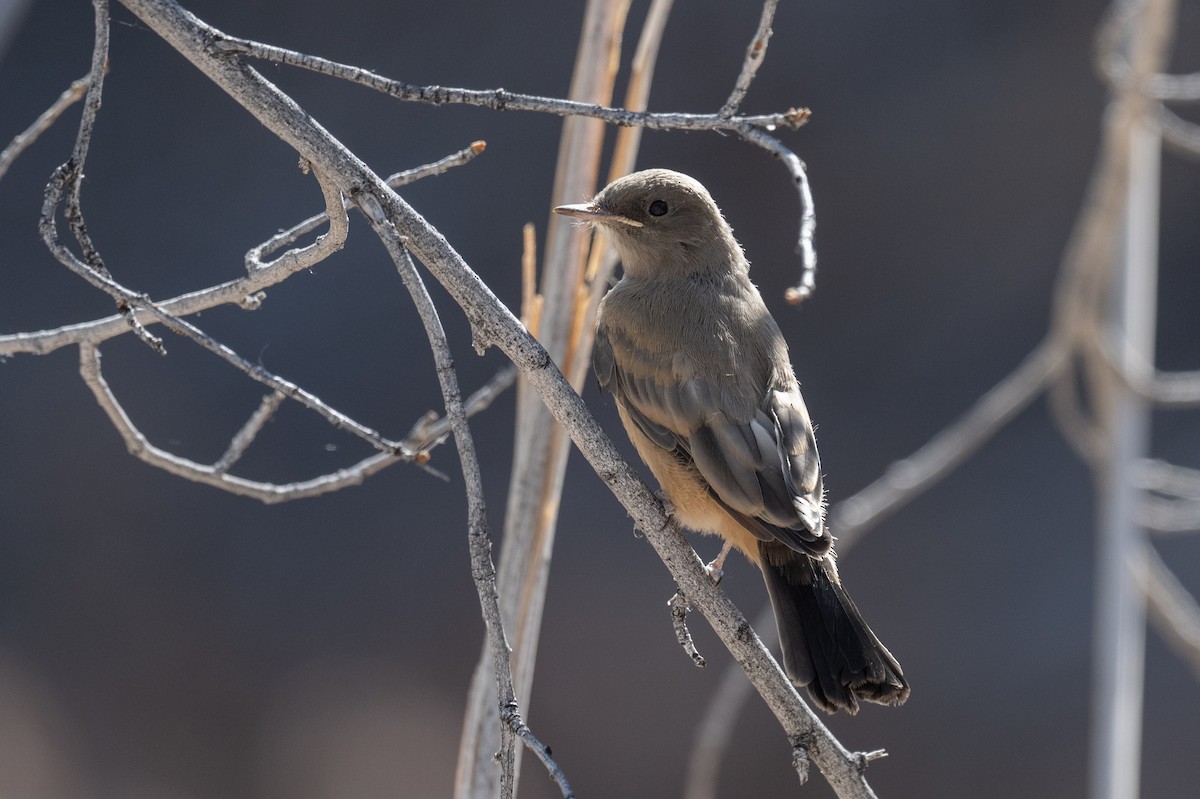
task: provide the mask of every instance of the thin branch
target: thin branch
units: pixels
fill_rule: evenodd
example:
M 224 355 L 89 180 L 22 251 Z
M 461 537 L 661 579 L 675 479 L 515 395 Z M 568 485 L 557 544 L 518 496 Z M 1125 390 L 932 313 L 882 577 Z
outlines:
M 1192 469 L 1156 459 L 1144 459 L 1134 473 L 1135 487 L 1173 497 L 1200 499 L 1200 470 Z
M 1166 102 L 1193 102 L 1200 101 L 1200 72 L 1180 75 L 1166 74 L 1155 74 L 1146 77 L 1140 87 L 1142 94 Z
M 798 129 L 807 122 L 812 113 L 806 108 L 793 108 L 781 113 L 724 117 L 719 114 L 665 113 L 640 112 L 594 104 L 512 92 L 501 88 L 477 90 L 435 86 L 420 86 L 384 77 L 366 69 L 283 48 L 236 37 L 212 29 L 209 45 L 214 56 L 236 54 L 304 69 L 364 86 L 399 100 L 436 105 L 463 104 L 498 111 L 526 111 L 566 117 L 587 117 L 622 126 L 636 126 L 657 130 L 720 130 L 735 131 L 747 127 Z
M 779 0 L 765 0 L 758 27 L 752 40 L 747 49 L 741 70 L 731 94 L 719 113 L 721 117 L 731 118 L 739 109 L 765 57 L 768 43 L 773 32 L 771 26 Z
M 277 269 L 289 275 L 312 267 L 343 245 L 348 231 L 345 212 L 351 204 L 342 198 L 339 192 L 330 193 L 324 182 L 320 183 L 328 211 L 313 216 L 250 249 L 244 257 L 248 271 Z M 424 178 L 442 174 L 454 167 L 465 165 L 486 150 L 486 142 L 476 141 L 467 147 L 432 163 L 395 173 L 387 178 L 388 186 L 399 188 Z M 326 236 L 332 241 L 322 249 L 315 246 L 292 251 L 286 256 L 264 264 L 263 258 L 314 230 L 330 219 L 334 220 Z M 343 210 L 339 213 L 331 213 L 338 205 Z
M 175 317 L 189 316 L 214 307 L 233 304 L 249 311 L 260 307 L 263 297 L 262 291 L 285 280 L 293 274 L 316 265 L 311 249 L 306 248 L 309 257 L 278 259 L 272 265 L 249 269 L 246 277 L 191 292 L 157 303 L 159 309 Z M 97 344 L 128 332 L 127 322 L 119 315 L 47 330 L 0 335 L 0 357 L 24 353 L 44 355 L 63 347 L 86 343 Z M 313 217 L 251 250 L 259 258 L 295 241 L 301 235 L 314 229 L 330 218 L 344 217 L 345 205 L 339 197 L 336 206 L 327 206 L 326 212 Z M 449 167 L 467 163 L 484 150 L 482 142 L 477 143 L 435 163 L 398 173 L 387 179 L 395 185 L 404 185 L 422 177 L 439 174 Z M 147 311 L 134 309 L 134 314 L 141 323 L 150 324 L 153 320 Z M 325 235 L 336 241 L 338 234 L 332 227 Z M 255 267 L 252 259 L 247 265 Z
M 515 738 L 519 738 L 545 765 L 566 799 L 573 799 L 574 795 L 564 774 L 550 756 L 549 749 L 540 743 L 521 718 L 513 685 L 511 654 L 501 615 L 481 474 L 448 343 L 434 304 L 399 234 L 386 217 L 380 204 L 372 195 L 362 195 L 360 204 L 392 258 L 406 287 L 413 298 L 434 354 L 435 365 L 447 411 L 446 415 L 454 434 L 466 487 L 468 511 L 468 538 L 471 552 L 472 570 L 490 643 L 497 696 L 503 725 L 500 750 L 502 799 L 509 799 L 514 795 L 516 779 Z
M 88 232 L 81 205 L 81 196 L 85 165 L 95 124 L 101 104 L 104 77 L 108 66 L 109 32 L 109 11 L 108 0 L 93 0 L 94 20 L 94 40 L 91 65 L 81 118 L 70 160 L 55 171 L 52 184 L 61 181 L 57 194 L 65 187 L 64 216 L 81 251 L 85 268 L 103 278 L 112 278 Z M 126 300 L 115 298 L 118 312 L 138 338 L 159 354 L 165 354 L 161 339 L 148 332 L 138 320 Z M 57 199 L 52 213 L 57 213 Z
M 1142 500 L 1138 518 L 1140 525 L 1153 532 L 1172 533 L 1200 530 L 1200 471 L 1154 459 L 1143 459 L 1133 473 L 1133 485 L 1142 491 Z
M 801 274 L 797 284 L 785 291 L 785 300 L 790 304 L 799 304 L 809 297 L 815 289 L 817 258 L 813 242 L 816 222 L 813 198 L 807 175 L 806 165 L 789 149 L 778 140 L 755 128 L 742 128 L 737 131 L 742 138 L 765 149 L 783 162 L 789 172 L 798 193 L 801 215 L 796 251 L 801 257 Z
M 815 225 L 812 197 L 803 163 L 780 142 L 765 132 L 781 128 L 795 130 L 805 124 L 812 113 L 808 108 L 792 108 L 777 114 L 733 116 L 722 111 L 716 114 L 654 113 L 516 93 L 501 89 L 470 90 L 437 86 L 418 86 L 387 78 L 365 69 L 279 47 L 231 36 L 211 28 L 210 46 L 218 53 L 237 54 L 289 65 L 359 84 L 403 101 L 433 104 L 464 104 L 501 111 L 512 110 L 529 111 L 571 117 L 591 117 L 611 124 L 662 130 L 705 130 L 730 131 L 772 152 L 786 163 L 800 194 L 801 222 L 797 250 L 802 260 L 802 275 L 796 286 L 785 294 L 788 303 L 800 303 L 811 294 L 815 285 L 816 257 L 812 242 Z M 757 67 L 744 66 L 731 102 L 744 82 L 747 88 Z M 760 25 L 769 28 L 777 0 L 767 0 Z M 761 37 L 760 60 L 765 51 L 766 37 Z M 753 50 L 759 38 L 749 46 Z
M 88 75 L 73 82 L 46 111 L 41 114 L 29 127 L 15 137 L 5 149 L 0 152 L 0 179 L 1 181 L 13 162 L 47 130 L 51 127 L 68 108 L 84 97 L 90 84 Z
M 969 411 L 937 434 L 914 454 L 889 466 L 881 477 L 863 490 L 835 505 L 831 511 L 831 527 L 839 538 L 839 547 L 843 549 L 882 519 L 924 491 L 955 468 L 997 432 L 1045 388 L 1066 362 L 1066 349 L 1060 340 L 1052 337 L 1045 340 L 1011 373 L 978 399 Z
M 274 391 L 264 396 L 259 406 L 243 426 L 233 437 L 227 450 L 213 465 L 213 470 L 218 474 L 225 474 L 242 456 L 255 439 L 260 431 L 271 418 L 286 399 L 286 395 L 278 391 Z
M 1181 409 L 1200 407 L 1200 370 L 1173 372 L 1158 370 L 1140 354 L 1130 346 L 1124 337 L 1115 333 L 1110 337 L 1119 343 L 1100 347 L 1098 358 L 1120 382 L 1123 387 L 1162 408 Z
M 1165 564 L 1153 546 L 1148 545 L 1143 548 L 1143 556 L 1138 575 L 1146 600 L 1151 619 L 1167 643 L 1183 661 L 1189 664 L 1198 679 L 1200 679 L 1200 605 Z
M 507 498 L 503 546 L 499 563 L 502 614 L 513 636 L 513 674 L 517 701 L 529 708 L 562 485 L 570 443 L 524 379 L 518 384 L 513 457 Z M 534 313 L 537 336 L 552 358 L 564 366 L 581 353 L 573 348 L 570 336 L 583 266 L 584 232 L 554 217 L 547 226 L 543 262 Z M 606 105 L 611 102 L 629 0 L 588 0 L 569 89 L 571 100 Z M 494 745 L 491 734 L 493 709 L 485 703 L 487 662 L 481 655 L 468 696 L 454 794 L 457 799 L 491 799 L 494 793 L 486 771 Z M 599 120 L 573 117 L 563 121 L 549 206 L 592 194 L 595 190 L 606 129 Z
M 278 234 L 262 244 L 248 251 L 245 257 L 246 269 L 251 273 L 263 270 L 277 270 L 288 275 L 314 267 L 343 248 L 349 233 L 349 225 L 344 198 L 341 193 L 330 181 L 323 180 L 318 173 L 317 180 L 326 204 L 326 212 L 310 218 L 289 230 Z M 290 249 L 273 261 L 264 263 L 262 258 L 284 246 L 295 242 L 299 236 L 314 229 L 324 221 L 329 221 L 329 230 L 307 246 Z
M 1139 513 L 1139 524 L 1153 532 L 1172 533 L 1200 530 L 1200 471 L 1153 459 L 1144 459 L 1134 473 L 1134 485 L 1144 493 Z
M 444 416 L 439 417 L 431 412 L 416 423 L 404 441 L 405 445 L 416 453 L 418 460 L 431 449 L 441 443 L 450 431 L 449 420 Z M 508 364 L 468 397 L 465 403 L 466 415 L 471 417 L 484 410 L 500 395 L 513 385 L 519 372 L 514 365 Z
M 80 372 L 82 378 L 124 441 L 130 453 L 149 465 L 180 477 L 272 504 L 326 493 L 363 482 L 366 478 L 403 459 L 398 455 L 381 453 L 366 459 L 349 468 L 309 480 L 281 485 L 250 480 L 225 473 L 213 465 L 200 464 L 156 447 L 134 426 L 103 377 L 100 367 L 100 351 L 93 345 L 84 341 L 80 346 Z
M 1182 118 L 1174 112 L 1164 106 L 1159 106 L 1157 121 L 1162 133 L 1165 142 L 1180 153 L 1192 158 L 1200 157 L 1200 126 Z

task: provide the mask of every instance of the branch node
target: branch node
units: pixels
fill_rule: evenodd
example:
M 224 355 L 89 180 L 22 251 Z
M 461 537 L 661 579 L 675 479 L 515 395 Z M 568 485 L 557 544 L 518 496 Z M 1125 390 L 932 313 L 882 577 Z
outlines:
M 691 659 L 696 667 L 703 668 L 707 665 L 702 655 L 698 652 L 686 623 L 686 616 L 692 609 L 688 604 L 681 589 L 668 602 L 672 617 L 672 624 L 678 642 Z
M 888 756 L 887 750 L 882 749 L 879 749 L 870 751 L 854 753 L 853 757 L 856 768 L 860 775 L 864 774 L 870 762 Z
M 794 745 L 792 753 L 792 765 L 802 786 L 808 782 L 810 761 L 807 744 L 802 743 L 798 743 Z

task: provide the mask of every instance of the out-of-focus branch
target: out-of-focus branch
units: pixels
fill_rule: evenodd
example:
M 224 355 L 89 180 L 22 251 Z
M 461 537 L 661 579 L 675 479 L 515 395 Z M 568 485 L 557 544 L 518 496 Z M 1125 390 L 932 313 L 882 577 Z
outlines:
M 785 290 L 785 300 L 790 304 L 799 304 L 809 297 L 815 289 L 817 258 L 814 243 L 816 221 L 813 198 L 807 175 L 807 167 L 794 153 L 773 137 L 756 128 L 746 128 L 738 131 L 742 138 L 770 152 L 784 164 L 790 174 L 798 194 L 801 213 L 798 239 L 796 249 L 801 258 L 801 274 L 797 284 Z
M 968 412 L 938 433 L 914 454 L 889 466 L 880 478 L 854 495 L 834 505 L 830 512 L 830 526 L 838 537 L 839 549 L 842 554 L 867 530 L 926 490 L 959 465 L 1003 427 L 1046 388 L 1050 380 L 1060 373 L 1067 360 L 1067 350 L 1062 340 L 1050 336 L 1029 354 L 1020 366 L 983 395 Z
M 1140 525 L 1153 532 L 1166 533 L 1190 532 L 1200 530 L 1200 471 L 1153 459 L 1142 460 L 1134 476 L 1135 484 L 1144 494 L 1139 516 Z
M 437 86 L 419 86 L 384 77 L 366 69 L 279 47 L 227 35 L 215 30 L 209 45 L 215 54 L 241 55 L 300 68 L 358 84 L 403 101 L 436 105 L 455 104 L 469 105 L 497 111 L 526 111 L 568 117 L 594 118 L 610 124 L 662 130 L 718 130 L 735 131 L 747 127 L 798 129 L 808 121 L 811 113 L 807 108 L 793 108 L 781 113 L 724 117 L 720 114 L 666 113 L 650 113 L 606 106 L 599 103 L 560 99 L 517 93 L 502 89 L 475 90 Z
M 1196 677 L 1200 680 L 1200 605 L 1179 581 L 1162 560 L 1153 546 L 1146 544 L 1138 573 L 1140 584 L 1146 598 L 1151 619 L 1168 644 L 1182 660 L 1190 665 Z

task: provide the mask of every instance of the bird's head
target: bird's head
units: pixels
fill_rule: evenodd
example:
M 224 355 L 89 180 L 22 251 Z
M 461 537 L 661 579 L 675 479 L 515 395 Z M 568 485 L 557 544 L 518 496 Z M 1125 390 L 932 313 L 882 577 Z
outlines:
M 721 212 L 704 186 L 689 176 L 666 169 L 651 169 L 631 174 L 614 181 L 587 203 L 558 206 L 554 211 L 603 228 L 618 251 L 626 273 L 635 277 L 728 270 L 744 264 L 744 256 Z

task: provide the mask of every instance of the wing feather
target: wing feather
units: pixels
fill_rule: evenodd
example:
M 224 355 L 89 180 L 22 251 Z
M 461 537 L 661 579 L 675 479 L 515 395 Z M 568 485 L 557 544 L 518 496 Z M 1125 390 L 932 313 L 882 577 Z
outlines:
M 617 335 L 617 343 L 602 324 L 593 349 L 593 364 L 600 384 L 612 392 L 634 425 L 656 445 L 693 464 L 716 502 L 759 540 L 777 540 L 792 549 L 819 557 L 829 550 L 831 539 L 823 525 L 823 491 L 818 457 L 810 421 L 797 384 L 768 390 L 757 407 L 739 409 L 732 398 L 744 396 L 722 380 L 717 385 L 699 369 L 690 367 L 683 353 L 672 354 L 670 375 L 654 368 L 655 358 Z

